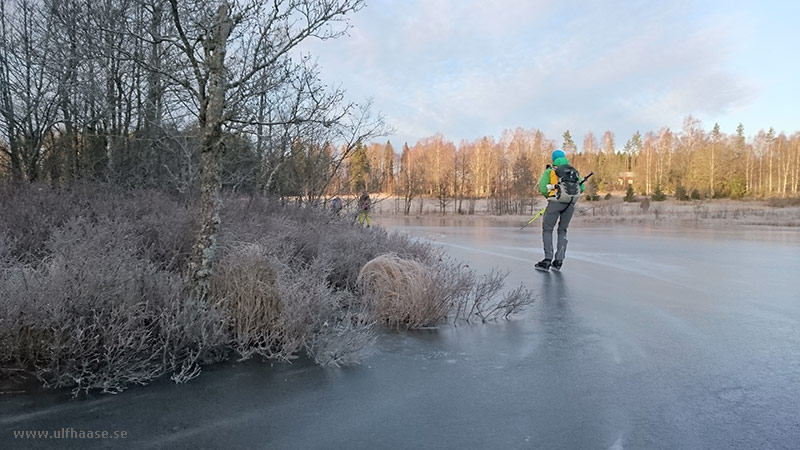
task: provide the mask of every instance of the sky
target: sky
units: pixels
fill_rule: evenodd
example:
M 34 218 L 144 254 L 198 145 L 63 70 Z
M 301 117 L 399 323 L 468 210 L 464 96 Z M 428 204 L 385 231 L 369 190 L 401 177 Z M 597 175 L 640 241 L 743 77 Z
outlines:
M 309 41 L 301 48 L 318 60 L 325 83 L 340 84 L 353 102 L 372 98 L 374 111 L 382 113 L 395 132 L 386 138 L 397 148 L 440 133 L 454 143 L 489 136 L 499 139 L 505 129 L 539 129 L 560 145 L 567 129 L 580 149 L 585 133 L 592 131 L 599 141 L 606 130 L 614 132 L 618 148 L 637 131 L 680 130 L 687 115 L 698 119 L 707 131 L 717 122 L 724 133 L 733 134 L 741 122 L 748 137 L 771 127 L 788 135 L 800 130 L 800 25 L 800 1 L 646 0 L 368 0 L 365 7 L 350 17 L 348 34 L 335 40 Z

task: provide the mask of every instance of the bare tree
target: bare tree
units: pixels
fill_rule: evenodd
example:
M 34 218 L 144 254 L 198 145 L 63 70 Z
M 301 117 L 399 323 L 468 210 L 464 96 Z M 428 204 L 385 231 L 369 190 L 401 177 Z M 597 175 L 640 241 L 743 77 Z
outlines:
M 44 142 L 56 122 L 57 100 L 55 93 L 57 81 L 50 74 L 45 53 L 51 38 L 48 28 L 52 16 L 45 15 L 32 0 L 17 0 L 7 9 L 6 2 L 0 2 L 0 130 L 6 137 L 8 145 L 2 149 L 8 155 L 12 172 L 16 178 L 35 182 L 39 177 L 40 163 L 44 154 Z
M 589 132 L 584 136 L 583 151 L 585 154 L 590 155 L 596 152 L 597 146 L 597 140 L 592 132 Z
M 290 103 L 289 114 L 277 114 L 266 121 L 259 120 L 259 113 L 247 105 L 262 104 L 271 94 L 284 92 L 280 88 L 298 66 L 292 63 L 291 53 L 300 43 L 309 38 L 329 39 L 339 36 L 346 30 L 345 17 L 363 7 L 363 0 L 267 0 L 244 1 L 227 0 L 211 3 L 199 0 L 184 2 L 169 0 L 171 23 L 170 42 L 176 46 L 186 69 L 173 80 L 187 92 L 192 109 L 196 114 L 200 132 L 201 189 L 199 199 L 199 227 L 189 267 L 198 297 L 205 298 L 209 292 L 219 221 L 221 180 L 220 163 L 225 152 L 223 129 L 244 129 L 248 127 L 285 127 L 317 122 L 323 124 L 336 118 L 315 115 L 314 89 L 295 91 L 298 96 L 309 94 L 311 102 L 299 100 Z M 284 148 L 290 148 L 292 139 L 283 139 Z M 304 83 L 304 78 L 294 78 L 294 83 Z M 311 111 L 302 108 L 311 105 Z
M 410 214 L 411 203 L 414 198 L 420 195 L 425 171 L 424 165 L 420 164 L 420 153 L 416 147 L 413 149 L 409 148 L 407 144 L 404 144 L 401 156 L 400 177 L 400 184 L 399 188 L 404 198 L 404 215 Z

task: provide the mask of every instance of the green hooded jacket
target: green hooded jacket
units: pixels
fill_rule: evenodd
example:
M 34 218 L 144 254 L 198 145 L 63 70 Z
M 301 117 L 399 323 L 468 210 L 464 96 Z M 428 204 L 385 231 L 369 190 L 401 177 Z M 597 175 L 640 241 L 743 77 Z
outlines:
M 554 168 L 553 168 L 549 168 L 545 170 L 540 179 L 539 182 L 540 193 L 546 197 L 550 196 L 550 193 L 547 188 L 548 184 L 557 184 L 557 178 L 554 173 Z M 566 157 L 561 157 L 556 159 L 553 163 L 554 167 L 556 166 L 570 164 Z M 585 187 L 582 182 L 580 185 L 580 191 L 584 193 Z

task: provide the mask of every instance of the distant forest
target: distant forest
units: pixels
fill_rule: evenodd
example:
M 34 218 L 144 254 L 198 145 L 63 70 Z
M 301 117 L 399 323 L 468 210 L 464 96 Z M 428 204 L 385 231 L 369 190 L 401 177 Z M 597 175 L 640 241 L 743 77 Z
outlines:
M 636 194 L 649 195 L 656 193 L 675 195 L 681 199 L 797 196 L 800 185 L 800 132 L 788 137 L 772 130 L 759 130 L 753 138 L 747 138 L 741 123 L 733 134 L 724 134 L 716 123 L 710 131 L 705 131 L 698 120 L 689 115 L 680 131 L 665 128 L 657 132 L 635 133 L 620 145 L 611 131 L 607 131 L 599 138 L 588 132 L 579 148 L 567 130 L 558 142 L 547 138 L 540 130 L 506 130 L 498 141 L 491 137 L 456 144 L 438 135 L 421 140 L 413 146 L 404 145 L 398 156 L 390 142 L 359 147 L 350 157 L 347 177 L 340 177 L 334 185 L 341 191 L 364 186 L 367 190 L 387 192 L 406 197 L 407 210 L 411 199 L 420 196 L 438 198 L 442 212 L 451 201 L 479 198 L 492 200 L 492 209 L 498 213 L 521 211 L 527 199 L 538 194 L 538 180 L 555 148 L 564 148 L 572 165 L 584 174 L 595 172 L 588 187 L 590 195 L 595 196 L 613 191 L 625 191 L 631 183 Z

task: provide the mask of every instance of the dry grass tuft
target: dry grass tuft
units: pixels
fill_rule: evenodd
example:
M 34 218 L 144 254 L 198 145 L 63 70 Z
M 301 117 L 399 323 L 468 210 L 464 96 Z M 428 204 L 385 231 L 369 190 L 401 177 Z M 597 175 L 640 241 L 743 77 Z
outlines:
M 229 252 L 220 260 L 212 280 L 212 291 L 228 317 L 232 345 L 243 361 L 255 354 L 268 355 L 272 352 L 280 338 L 274 334 L 281 316 L 281 307 L 275 270 L 264 253 L 263 247 L 257 244 L 245 244 L 234 250 Z
M 404 259 L 392 253 L 378 256 L 365 264 L 358 275 L 358 283 L 364 291 L 366 296 L 374 300 L 374 313 L 377 320 L 398 328 L 413 328 L 434 325 L 447 317 L 451 305 L 447 296 L 440 295 L 434 283 L 436 279 L 432 268 L 410 259 Z
M 518 313 L 534 301 L 531 292 L 522 286 L 501 294 L 507 274 L 496 270 L 479 277 L 466 266 L 447 259 L 441 259 L 436 264 L 428 265 L 390 253 L 378 256 L 364 265 L 359 274 L 358 283 L 366 298 L 370 301 L 377 321 L 396 328 L 411 328 L 430 327 L 452 320 L 452 322 L 480 320 L 484 322 L 505 318 Z

